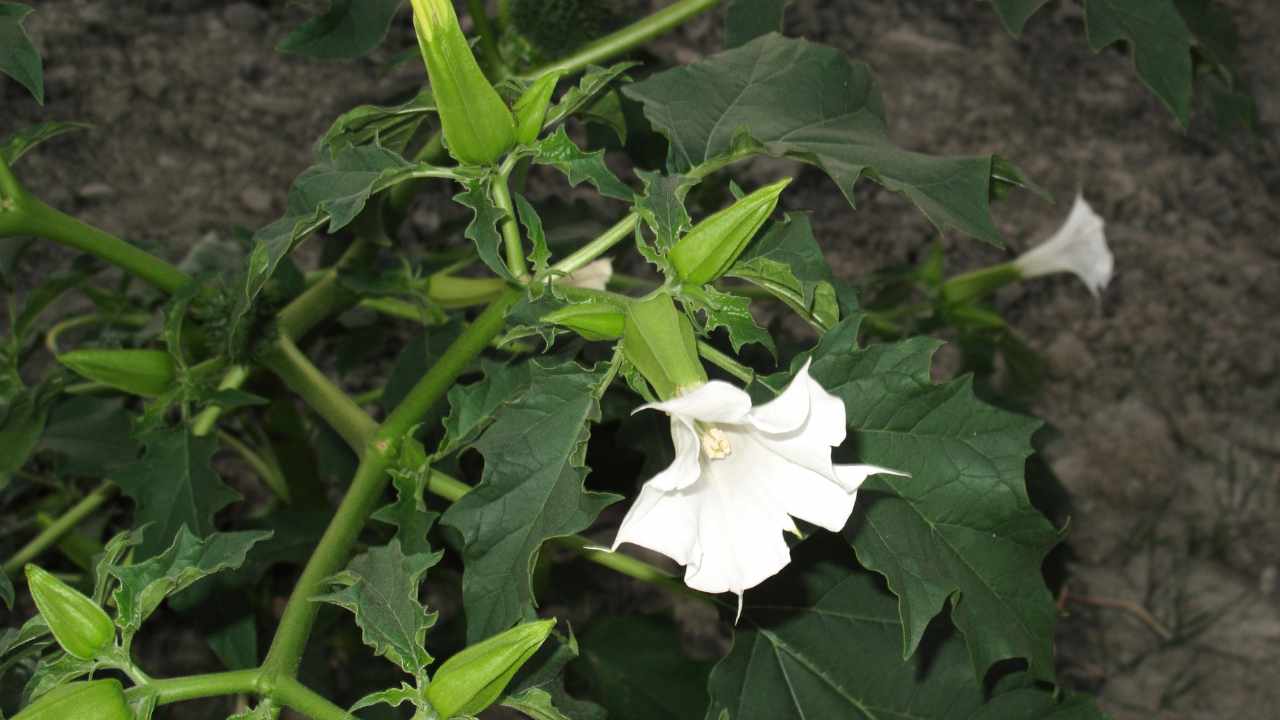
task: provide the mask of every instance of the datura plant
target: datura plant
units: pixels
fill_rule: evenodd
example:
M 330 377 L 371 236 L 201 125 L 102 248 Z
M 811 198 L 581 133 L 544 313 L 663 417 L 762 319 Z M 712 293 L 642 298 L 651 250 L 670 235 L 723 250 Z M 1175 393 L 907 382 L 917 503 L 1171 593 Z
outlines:
M 1039 245 L 1030 231 L 1001 237 L 992 203 L 1031 184 L 1010 160 L 993 155 L 941 156 L 895 144 L 872 70 L 832 48 L 785 35 L 783 0 L 678 0 L 645 17 L 638 2 L 468 2 L 462 15 L 450 0 L 335 2 L 284 40 L 281 51 L 327 59 L 365 54 L 401 23 L 422 61 L 421 92 L 399 105 L 356 107 L 336 118 L 289 192 L 286 213 L 244 242 L 200 243 L 175 264 L 47 204 L 20 161 L 43 144 L 86 126 L 51 120 L 0 142 L 0 280 L 10 308 L 0 355 L 0 597 L 10 614 L 0 637 L 0 713 L 23 720 L 189 717 L 444 720 L 524 716 L 540 720 L 703 718 L 709 720 L 1103 718 L 1091 699 L 1056 683 L 1053 600 L 1040 566 L 1065 533 L 1032 504 L 1023 474 L 1038 422 L 1021 414 L 992 357 L 1035 357 L 997 311 L 1000 288 L 1068 272 L 1100 299 L 1114 268 L 1102 218 L 1080 196 L 1058 231 Z M 850 208 L 842 237 L 816 237 L 793 178 L 849 199 L 867 181 L 904 196 L 942 233 L 1031 250 L 1002 263 L 948 275 L 940 248 L 912 267 L 841 278 L 823 251 L 859 252 L 858 215 Z M 1194 78 L 1214 98 L 1246 96 L 1203 30 L 1207 2 L 1084 0 L 1089 45 L 1130 47 L 1143 80 L 1185 125 Z M 725 13 L 724 49 L 683 67 L 635 62 L 637 47 L 710 11 Z M 24 28 L 42 14 L 8 1 L 0 5 L 0 71 L 43 103 L 42 63 Z M 466 220 L 425 237 L 401 229 L 412 204 L 451 202 Z M 35 277 L 22 250 L 49 242 L 79 253 L 63 273 Z M 995 13 L 1016 34 L 1044 2 L 993 0 L 970 11 Z M 941 374 L 930 358 L 949 339 L 965 349 L 961 373 Z M 207 644 L 209 652 L 174 651 L 176 639 Z

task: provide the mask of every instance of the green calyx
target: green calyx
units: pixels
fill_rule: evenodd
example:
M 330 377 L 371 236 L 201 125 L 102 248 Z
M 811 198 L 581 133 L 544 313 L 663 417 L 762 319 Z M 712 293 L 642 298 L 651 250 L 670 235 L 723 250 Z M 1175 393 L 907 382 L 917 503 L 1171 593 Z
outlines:
M 955 276 L 945 281 L 941 286 L 940 293 L 942 300 L 949 305 L 965 303 L 977 299 L 993 292 L 1000 288 L 1023 279 L 1021 272 L 1014 263 L 1003 263 Z
M 776 207 L 780 194 L 793 181 L 789 178 L 759 189 L 699 222 L 671 248 L 668 257 L 678 276 L 686 284 L 700 285 L 714 281 L 728 271 Z
M 516 129 L 513 115 L 480 68 L 461 30 L 451 0 L 412 0 L 415 27 L 441 122 L 444 139 L 451 155 L 464 165 L 492 165 L 516 143 Z
M 25 709 L 14 716 L 11 720 L 133 720 L 133 714 L 127 702 L 121 683 L 113 678 L 100 680 L 71 682 L 60 686 L 43 695 Z
M 113 644 L 115 639 L 115 626 L 105 611 L 89 598 L 62 581 L 35 565 L 27 565 L 25 571 L 31 594 L 38 609 L 59 644 L 68 654 L 83 660 L 93 659 Z
M 442 720 L 458 717 L 474 716 L 496 701 L 520 667 L 536 652 L 549 635 L 556 621 L 549 619 L 520 625 L 471 646 L 449 658 L 436 672 L 426 691 L 426 698 Z
M 543 322 L 563 326 L 573 331 L 585 339 L 592 341 L 602 341 L 615 340 L 623 336 L 625 321 L 625 312 L 623 308 L 612 303 L 591 301 L 566 306 L 547 314 L 541 318 Z
M 628 308 L 624 323 L 622 347 L 625 356 L 646 379 L 660 398 L 665 400 L 675 396 L 678 390 L 703 384 L 708 379 L 698 357 L 696 340 L 691 323 L 675 306 L 670 296 L 664 293 L 658 293 L 647 299 L 633 303 Z
M 540 133 L 557 83 L 563 73 L 556 72 L 543 75 L 531 84 L 513 106 L 516 123 L 516 136 L 518 144 L 529 144 L 534 142 Z
M 88 380 L 99 382 L 129 393 L 146 397 L 154 397 L 162 394 L 170 389 L 175 379 L 176 369 L 172 358 L 168 352 L 160 350 L 130 349 L 110 350 L 86 349 L 67 352 L 56 356 L 59 362 Z

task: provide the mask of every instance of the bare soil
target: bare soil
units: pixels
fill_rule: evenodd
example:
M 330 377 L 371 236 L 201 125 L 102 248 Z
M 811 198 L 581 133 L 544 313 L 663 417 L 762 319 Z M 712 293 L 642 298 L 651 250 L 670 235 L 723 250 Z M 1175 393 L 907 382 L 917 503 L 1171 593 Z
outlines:
M 1058 642 L 1062 673 L 1070 686 L 1096 693 L 1115 718 L 1263 718 L 1280 706 L 1280 521 L 1280 203 L 1280 15 L 1263 0 L 1232 0 L 1263 125 L 1255 136 L 1222 137 L 1201 114 L 1186 132 L 1140 83 L 1123 52 L 1088 53 L 1078 3 L 1054 2 L 1031 21 L 1022 40 L 1008 37 L 989 8 L 969 0 L 796 0 L 788 32 L 834 45 L 873 66 L 882 83 L 895 140 L 911 149 L 948 154 L 1001 153 L 1055 194 L 1057 205 L 1018 193 L 995 211 L 1011 247 L 1005 252 L 959 237 L 946 237 L 948 269 L 957 272 L 1012 256 L 1053 230 L 1080 189 L 1106 220 L 1118 274 L 1098 302 L 1073 278 L 1050 279 L 1003 291 L 997 304 L 1030 344 L 1044 353 L 1051 377 L 1032 409 L 1060 433 L 1045 454 L 1072 497 L 1069 570 Z M 398 22 L 386 47 L 361 62 L 323 63 L 279 55 L 272 47 L 308 14 L 295 4 L 174 0 L 43 0 L 28 25 L 46 57 L 48 106 L 40 110 L 11 82 L 0 83 L 0 134 L 48 118 L 96 124 L 93 134 L 59 140 L 24 159 L 19 174 L 46 201 L 178 260 L 203 237 L 229 237 L 234 226 L 257 228 L 282 212 L 290 179 L 309 164 L 310 145 L 340 112 L 358 103 L 396 99 L 415 89 L 421 72 L 412 62 L 389 68 L 385 61 L 413 41 L 407 22 Z M 810 210 L 833 267 L 844 278 L 919 256 L 937 239 L 927 222 L 898 197 L 866 187 L 854 212 L 822 175 L 806 169 L 786 199 L 787 208 Z M 657 56 L 684 63 L 719 48 L 719 21 L 705 17 L 651 47 Z M 434 195 L 418 204 L 412 230 L 428 233 L 456 212 Z M 49 267 L 65 261 L 61 250 L 41 249 Z

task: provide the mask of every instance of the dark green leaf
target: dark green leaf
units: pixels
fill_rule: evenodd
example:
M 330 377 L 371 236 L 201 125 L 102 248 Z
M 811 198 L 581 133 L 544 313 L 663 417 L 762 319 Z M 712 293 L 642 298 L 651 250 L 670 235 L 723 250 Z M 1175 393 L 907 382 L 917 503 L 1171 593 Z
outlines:
M 582 657 L 574 666 L 607 710 L 610 720 L 646 720 L 695 718 L 707 708 L 708 699 L 706 686 L 712 663 L 691 660 L 682 653 L 678 629 L 669 620 L 655 616 L 605 617 L 592 625 L 581 639 Z
M 644 104 L 646 117 L 670 140 L 669 163 L 672 172 L 687 172 L 697 167 L 713 168 L 741 152 L 761 152 L 815 164 L 827 172 L 852 204 L 854 184 L 864 175 L 910 198 L 940 229 L 952 228 L 998 245 L 1002 241 L 988 210 L 993 157 L 936 157 L 900 149 L 889 140 L 880 92 L 866 65 L 851 62 L 836 50 L 804 41 L 769 35 L 700 62 L 671 70 L 624 88 L 624 93 Z
M 35 670 L 28 680 L 24 689 L 26 697 L 33 700 L 57 687 L 90 674 L 100 665 L 96 660 L 85 660 L 77 658 L 59 650 L 54 653 L 41 658 Z
M 467 190 L 454 196 L 453 200 L 473 210 L 473 218 L 463 235 L 475 244 L 478 256 L 494 273 L 507 280 L 513 280 L 514 277 L 503 258 L 502 247 L 503 240 L 497 226 L 507 214 L 495 205 L 490 194 L 490 183 L 502 180 L 489 177 L 466 180 Z
M 388 107 L 369 105 L 359 106 L 341 115 L 319 141 L 319 146 L 332 154 L 354 146 L 367 145 L 377 145 L 402 154 L 425 118 L 436 110 L 434 97 L 428 88 L 424 88 L 413 98 L 402 104 Z
M 528 259 L 532 268 L 532 274 L 536 277 L 541 277 L 546 273 L 551 255 L 541 220 L 536 210 L 522 195 L 515 194 L 514 201 L 520 222 L 525 231 L 525 237 L 531 246 L 531 250 Z
M 1033 677 L 1051 680 L 1053 627 L 1057 611 L 1040 575 L 1041 561 L 1058 540 L 1058 534 L 1028 500 L 1023 473 L 1037 421 L 989 406 L 975 398 L 969 377 L 936 386 L 930 380 L 930 363 L 938 342 L 922 338 L 859 349 L 856 344 L 859 317 L 848 319 L 826 334 L 813 355 L 812 376 L 844 402 L 850 429 L 847 445 L 856 450 L 858 461 L 911 473 L 911 478 L 877 474 L 862 485 L 855 514 L 844 532 L 863 566 L 883 574 L 900 601 L 903 656 L 916 652 L 927 625 L 951 600 L 951 617 L 968 644 L 974 676 L 981 677 L 994 662 L 1008 658 L 1027 658 Z
M 544 122 L 544 127 L 551 127 L 572 115 L 590 106 L 597 98 L 605 90 L 628 70 L 640 64 L 635 62 L 620 62 L 605 68 L 591 66 L 582 75 L 577 85 L 567 90 L 557 103 L 550 108 Z
M 726 11 L 724 45 L 726 49 L 735 48 L 764 35 L 782 32 L 786 8 L 789 0 L 729 0 Z
M 57 470 L 63 476 L 92 476 L 110 472 L 137 458 L 139 446 L 129 435 L 129 417 L 120 398 L 102 398 L 90 396 L 80 396 L 64 399 L 51 409 L 39 448 L 58 455 Z
M 331 0 L 329 9 L 323 14 L 308 21 L 288 35 L 278 46 L 278 51 L 323 59 L 348 59 L 362 56 L 377 47 L 383 40 L 402 0 Z
M 230 670 L 240 670 L 254 668 L 258 665 L 257 632 L 255 617 L 251 614 L 241 616 L 227 624 L 211 631 L 206 637 L 211 649 L 226 668 Z
M 1020 36 L 1028 19 L 1038 11 L 1043 5 L 1047 4 L 1050 0 L 989 0 L 1008 32 L 1016 37 Z
M 1170 110 L 1184 127 L 1188 124 L 1193 83 L 1191 50 L 1192 36 L 1172 0 L 1145 0 L 1141 3 L 1130 0 L 1087 0 L 1085 9 L 1086 27 L 1090 46 L 1096 52 L 1116 42 L 1128 42 L 1140 78 Z
M 351 560 L 346 569 L 331 578 L 329 584 L 337 588 L 332 592 L 311 598 L 315 601 L 332 603 L 351 611 L 362 632 L 363 641 L 378 655 L 385 657 L 413 676 L 425 678 L 425 669 L 433 660 L 424 647 L 426 633 L 435 622 L 435 613 L 429 613 L 419 600 L 419 589 L 428 569 L 439 561 L 441 554 L 406 554 L 396 539 L 385 546 L 375 547 Z
M 33 148 L 46 141 L 58 136 L 74 131 L 92 129 L 92 125 L 76 122 L 67 122 L 51 121 L 38 124 L 19 131 L 9 136 L 0 146 L 0 158 L 11 167 L 20 158 Z M 4 11 L 0 9 L 0 17 Z
M 142 458 L 112 475 L 110 479 L 135 501 L 134 526 L 148 525 L 136 555 L 141 559 L 151 558 L 171 546 L 183 526 L 200 538 L 214 531 L 213 514 L 239 497 L 238 493 L 226 486 L 210 466 L 211 456 L 219 449 L 216 437 L 194 437 L 186 427 L 154 431 L 140 438 L 147 450 Z
M 968 716 L 966 720 L 1008 720 L 1012 718 L 1032 720 L 1107 720 L 1107 716 L 1099 710 L 1096 704 L 1092 699 L 1082 695 L 1069 694 L 1061 700 L 1057 700 L 1052 693 L 1036 688 L 1023 688 L 999 695 L 973 715 Z
M 37 387 L 20 389 L 5 405 L 0 405 L 0 480 L 20 469 L 35 450 L 44 431 L 50 407 L 58 392 L 58 388 L 47 383 Z
M 12 582 L 4 572 L 0 570 L 0 601 L 3 601 L 6 607 L 11 610 L 15 599 L 15 590 Z M 4 651 L 0 649 L 0 655 L 3 655 Z
M 596 389 L 603 378 L 603 370 L 588 371 L 573 363 L 551 366 L 532 361 L 530 390 L 522 397 L 497 409 L 493 422 L 474 445 L 486 460 L 481 483 L 446 511 L 443 522 L 462 533 L 465 568 L 463 590 L 469 642 L 476 642 L 506 629 L 531 612 L 534 602 L 531 581 L 532 567 L 543 541 L 579 532 L 589 526 L 604 507 L 618 500 L 617 496 L 584 491 L 585 455 L 590 423 L 600 417 Z
M 382 704 L 392 707 L 398 707 L 407 701 L 416 707 L 423 704 L 422 693 L 417 689 L 402 682 L 401 687 L 382 690 L 371 693 L 359 699 L 351 707 L 349 712 L 353 712 Z
M 576 186 L 585 180 L 593 185 L 602 195 L 629 202 L 634 199 L 634 192 L 624 183 L 615 176 L 605 163 L 603 150 L 584 152 L 569 138 L 562 126 L 554 134 L 539 141 L 534 147 L 535 153 L 532 160 L 538 164 L 553 166 L 566 175 L 570 184 Z
M 698 288 L 686 287 L 682 289 L 680 297 L 690 308 L 703 314 L 701 331 L 710 332 L 718 328 L 726 329 L 734 351 L 739 352 L 744 344 L 757 343 L 763 346 L 776 356 L 776 346 L 770 334 L 756 323 L 750 311 L 750 298 L 727 292 L 722 292 L 709 285 Z
M 236 569 L 244 563 L 247 554 L 254 544 L 270 537 L 270 532 L 252 532 L 212 533 L 208 537 L 198 538 L 185 527 L 181 527 L 171 546 L 161 554 L 143 562 L 126 566 L 109 566 L 108 572 L 120 582 L 113 595 L 117 610 L 116 623 L 127 636 L 134 633 L 166 597 L 176 593 L 202 578 L 224 570 Z
M 43 71 L 41 58 L 22 26 L 24 18 L 34 10 L 30 7 L 19 3 L 0 2 L 0 71 L 24 86 L 40 104 L 44 105 Z
M 394 538 L 407 555 L 429 554 L 431 549 L 426 536 L 439 514 L 427 511 L 425 503 L 425 493 L 431 474 L 429 460 L 421 443 L 408 436 L 402 442 L 401 450 L 395 466 L 389 471 L 397 494 L 395 502 L 380 509 L 372 515 L 373 519 L 395 526 L 397 530 Z
M 455 385 L 448 393 L 450 412 L 444 421 L 445 435 L 435 455 L 442 457 L 452 453 L 470 444 L 490 423 L 501 406 L 522 398 L 532 382 L 531 365 L 527 363 L 505 365 L 482 358 L 481 366 L 485 376 L 482 380 L 466 385 Z
M 690 179 L 681 175 L 668 175 L 640 170 L 636 173 L 642 180 L 645 190 L 644 195 L 637 197 L 635 204 L 636 210 L 655 235 L 658 248 L 664 252 L 672 246 L 678 238 L 692 227 L 692 220 L 684 204 L 684 198 L 691 183 Z
M 923 647 L 910 660 L 897 658 L 902 631 L 894 597 L 884 590 L 881 578 L 855 567 L 836 544 L 815 537 L 796 548 L 791 566 L 747 595 L 743 616 L 736 625 L 732 651 L 713 671 L 709 685 L 712 701 L 705 718 L 716 720 L 723 711 L 735 720 L 776 720 L 780 718 L 837 718 L 853 720 L 883 720 L 894 717 L 921 720 L 1103 720 L 1091 702 L 1077 696 L 1059 700 L 1050 688 L 1038 687 L 1022 674 L 1010 676 L 995 689 L 996 698 L 985 706 L 982 686 L 972 674 L 963 641 L 944 625 L 935 625 Z
M 806 215 L 794 213 L 787 215 L 785 221 L 775 223 L 760 240 L 752 244 L 728 272 L 727 276 L 741 278 L 767 290 L 822 329 L 833 326 L 839 319 L 839 310 L 835 296 L 832 272 L 813 234 L 811 225 Z
M 327 225 L 327 231 L 333 233 L 348 225 L 363 209 L 371 195 L 405 180 L 417 173 L 432 171 L 429 166 L 411 164 L 395 153 L 374 144 L 338 150 L 332 157 L 325 158 L 299 175 L 289 192 L 285 216 L 255 232 L 242 296 L 238 300 L 232 321 L 233 332 L 246 315 L 258 295 L 296 242 L 306 235 Z

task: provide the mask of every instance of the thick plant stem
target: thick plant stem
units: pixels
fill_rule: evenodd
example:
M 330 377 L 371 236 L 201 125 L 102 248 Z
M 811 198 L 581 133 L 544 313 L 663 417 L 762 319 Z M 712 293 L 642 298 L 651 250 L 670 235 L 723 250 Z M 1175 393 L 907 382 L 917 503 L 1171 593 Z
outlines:
M 505 326 L 505 312 L 520 298 L 520 290 L 510 289 L 493 303 L 461 334 L 376 431 L 365 432 L 362 440 L 340 432 L 352 446 L 362 451 L 360 464 L 348 490 L 292 592 L 263 667 L 272 683 L 295 677 L 318 609 L 312 598 L 320 592 L 326 579 L 343 567 L 361 529 L 379 501 L 389 478 L 386 470 L 394 459 L 397 443 L 448 390 L 469 364 Z M 322 405 L 332 405 L 332 399 L 322 397 L 337 391 L 317 372 L 283 377 L 293 390 L 309 402 L 320 400 Z M 335 419 L 347 426 L 356 425 L 367 429 L 374 424 L 346 395 L 341 396 L 354 412 L 343 410 Z M 330 419 L 330 411 L 314 406 L 325 419 Z M 298 368 L 285 366 L 285 371 L 296 372 Z M 356 422 L 349 415 L 364 418 Z
M 15 234 L 34 235 L 95 256 L 145 281 L 167 293 L 172 293 L 192 281 L 190 277 L 172 265 L 140 249 L 117 237 L 52 208 L 29 194 L 23 193 L 7 200 L 13 203 L 12 216 L 12 228 L 0 228 L 0 234 Z
M 125 695 L 131 701 L 152 695 L 156 697 L 158 705 L 165 705 L 189 700 L 230 695 L 255 693 L 258 689 L 259 670 L 254 669 L 170 678 L 153 678 L 147 683 L 131 689 Z
M 3 570 L 6 575 L 13 575 L 49 547 L 55 544 L 64 536 L 115 494 L 118 488 L 114 485 L 104 481 L 21 548 L 3 564 Z
M 279 376 L 287 386 L 301 397 L 353 448 L 360 452 L 367 444 L 376 429 L 374 421 L 340 389 L 309 361 L 289 337 L 280 334 L 262 359 L 263 364 Z
M 359 720 L 355 717 L 293 678 L 285 678 L 280 680 L 270 696 L 277 704 L 286 706 L 314 720 Z
M 722 0 L 680 0 L 645 18 L 595 41 L 571 54 L 528 74 L 532 78 L 555 72 L 572 72 L 593 64 L 599 64 L 640 45 L 683 24 L 693 17 L 718 5 Z
M 699 340 L 697 344 L 699 353 L 702 357 L 744 383 L 749 384 L 755 380 L 756 374 L 752 369 L 738 362 L 705 341 Z

